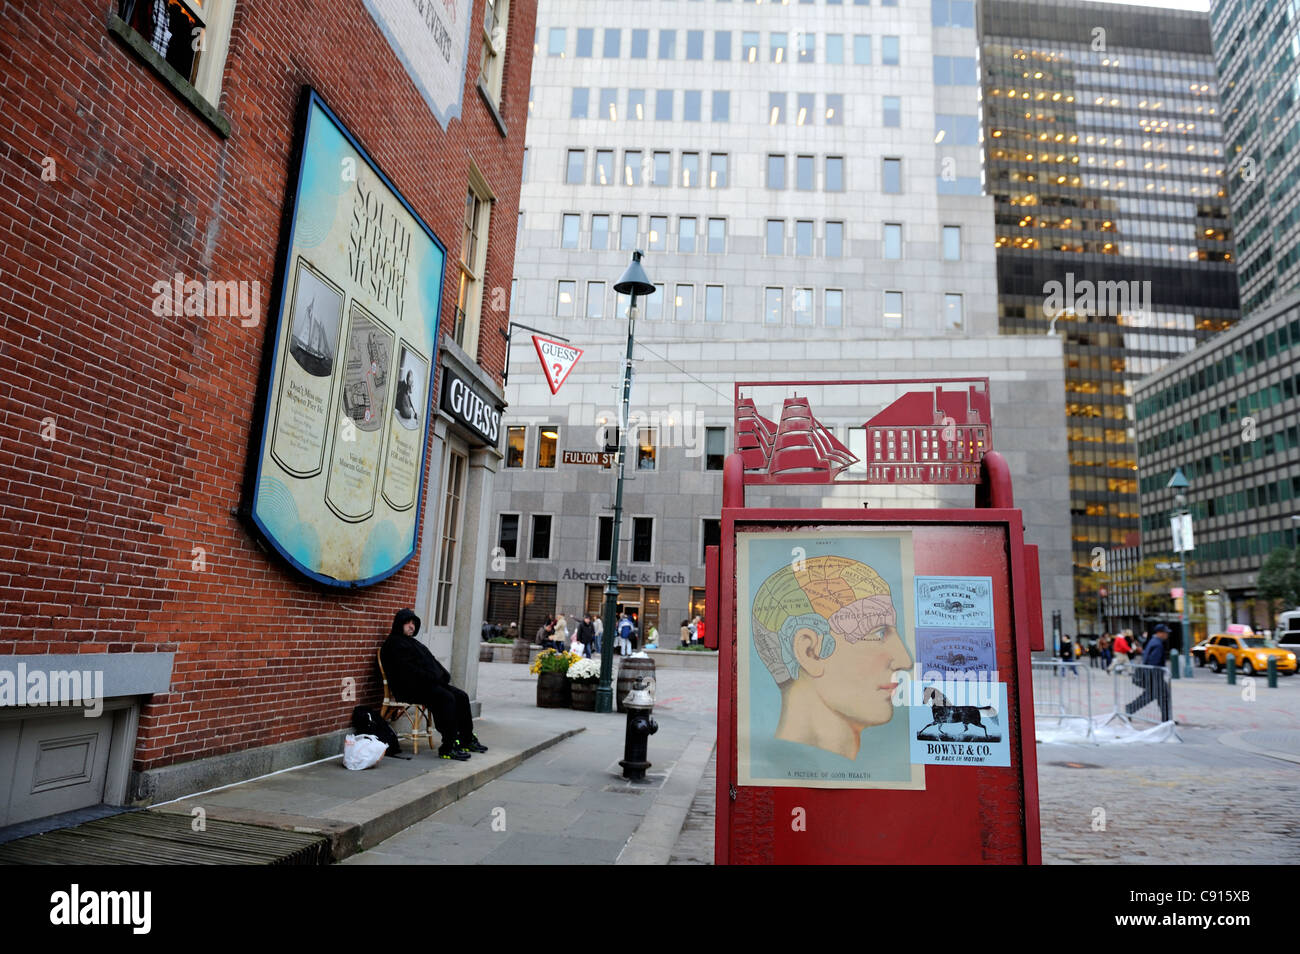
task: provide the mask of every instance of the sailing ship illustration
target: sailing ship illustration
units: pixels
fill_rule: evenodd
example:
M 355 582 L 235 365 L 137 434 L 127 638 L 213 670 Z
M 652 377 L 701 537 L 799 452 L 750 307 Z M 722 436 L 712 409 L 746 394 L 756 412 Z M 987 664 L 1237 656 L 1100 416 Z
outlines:
M 736 443 L 747 474 L 762 473 L 772 482 L 807 482 L 810 476 L 818 482 L 830 482 L 858 459 L 832 433 L 813 416 L 808 399 L 798 396 L 785 399 L 779 422 L 775 423 L 760 414 L 752 399 L 741 398 L 736 407 Z
M 301 320 L 295 320 L 290 346 L 290 352 L 306 372 L 314 376 L 327 377 L 332 373 L 333 355 L 325 328 L 313 313 L 315 302 L 314 297 L 308 304 Z

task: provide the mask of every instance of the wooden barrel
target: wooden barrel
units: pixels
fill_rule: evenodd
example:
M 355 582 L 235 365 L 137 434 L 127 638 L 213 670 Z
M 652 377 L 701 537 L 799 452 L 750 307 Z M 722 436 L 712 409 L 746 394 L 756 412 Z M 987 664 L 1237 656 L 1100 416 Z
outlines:
M 531 644 L 527 639 L 519 638 L 515 638 L 513 643 L 512 656 L 511 662 L 516 663 L 530 663 L 530 656 Z
M 580 682 L 570 681 L 571 707 L 576 710 L 595 711 L 597 682 Z
M 655 674 L 655 662 L 653 658 L 630 658 L 622 658 L 619 670 L 615 694 L 618 712 L 626 712 L 623 701 L 627 694 L 633 689 L 638 678 L 653 678 Z
M 480 644 L 480 653 L 479 662 L 492 662 L 494 658 L 494 645 L 485 641 Z
M 537 697 L 537 706 L 548 708 L 569 708 L 571 704 L 569 682 L 564 672 L 544 672 L 538 674 Z

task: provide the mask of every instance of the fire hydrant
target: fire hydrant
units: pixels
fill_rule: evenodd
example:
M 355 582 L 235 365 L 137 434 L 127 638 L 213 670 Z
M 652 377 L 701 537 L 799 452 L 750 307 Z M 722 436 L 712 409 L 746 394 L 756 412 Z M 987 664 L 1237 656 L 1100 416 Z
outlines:
M 633 688 L 624 699 L 624 705 L 627 711 L 624 758 L 619 763 L 623 768 L 623 777 L 633 781 L 644 780 L 645 772 L 652 764 L 645 759 L 648 753 L 648 736 L 657 732 L 658 727 L 651 715 L 654 703 L 645 679 L 638 678 Z

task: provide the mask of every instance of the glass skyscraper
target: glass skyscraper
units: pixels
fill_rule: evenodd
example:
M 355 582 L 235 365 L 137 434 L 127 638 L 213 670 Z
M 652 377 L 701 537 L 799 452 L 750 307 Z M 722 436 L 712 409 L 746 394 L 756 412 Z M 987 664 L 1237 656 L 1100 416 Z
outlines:
M 1000 330 L 1005 334 L 1064 336 L 1072 541 L 1076 579 L 1090 571 L 1099 547 L 1107 551 L 1136 544 L 1140 525 L 1132 390 L 1136 382 L 1235 322 L 1239 318 L 1220 111 L 1206 14 L 1094 3 L 1069 4 L 1055 0 L 984 0 L 980 15 L 987 186 L 995 201 Z M 1092 618 L 1092 600 L 1079 604 L 1079 613 Z

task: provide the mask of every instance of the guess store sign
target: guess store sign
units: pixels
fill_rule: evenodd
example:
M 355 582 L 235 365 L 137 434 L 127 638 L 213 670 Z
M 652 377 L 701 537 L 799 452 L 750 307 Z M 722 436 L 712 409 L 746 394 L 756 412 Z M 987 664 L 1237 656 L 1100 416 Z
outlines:
M 464 427 L 476 435 L 488 446 L 498 446 L 502 409 L 494 400 L 485 396 L 468 382 L 444 364 L 444 382 L 440 405 L 442 410 Z

